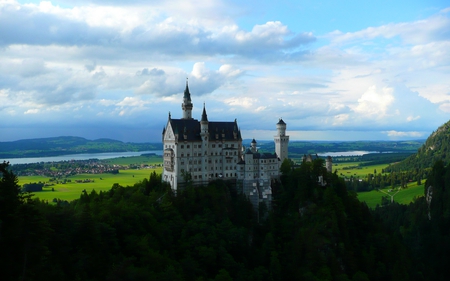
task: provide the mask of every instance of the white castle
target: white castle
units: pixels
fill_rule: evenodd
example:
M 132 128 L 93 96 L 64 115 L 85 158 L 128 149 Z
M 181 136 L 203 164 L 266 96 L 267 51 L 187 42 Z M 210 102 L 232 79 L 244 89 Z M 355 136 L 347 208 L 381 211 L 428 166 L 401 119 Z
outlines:
M 281 118 L 276 126 L 277 132 L 274 138 L 275 144 L 275 153 L 258 153 L 257 144 L 254 138 L 249 149 L 243 148 L 241 133 L 236 120 L 229 122 L 223 122 L 209 121 L 207 116 L 206 109 L 204 104 L 201 120 L 193 119 L 192 114 L 193 105 L 187 81 L 183 99 L 182 108 L 183 118 L 174 120 L 169 112 L 168 121 L 162 132 L 163 147 L 164 151 L 163 155 L 164 167 L 162 177 L 164 181 L 169 183 L 171 187 L 175 191 L 190 182 L 194 185 L 202 185 L 217 179 L 234 180 L 244 193 L 248 195 L 255 204 L 257 200 L 271 201 L 271 181 L 279 177 L 280 166 L 284 159 L 288 158 L 288 148 L 289 138 L 286 134 L 286 124 Z

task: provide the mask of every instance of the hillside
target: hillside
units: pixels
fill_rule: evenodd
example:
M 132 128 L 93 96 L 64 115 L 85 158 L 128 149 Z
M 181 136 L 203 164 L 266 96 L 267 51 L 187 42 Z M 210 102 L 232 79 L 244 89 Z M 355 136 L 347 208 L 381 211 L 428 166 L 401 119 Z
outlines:
M 423 145 L 418 149 L 417 153 L 410 156 L 401 162 L 397 164 L 391 166 L 392 171 L 402 171 L 420 169 L 424 169 L 431 168 L 437 160 L 441 160 L 445 163 L 450 163 L 450 121 L 441 126 L 434 132 L 430 135 Z
M 159 143 L 125 143 L 120 141 L 109 139 L 104 139 L 90 140 L 80 137 L 66 136 L 57 137 L 21 140 L 6 142 L 0 142 L 0 158 L 12 158 L 35 157 L 44 157 L 68 154 L 89 153 L 116 152 L 153 150 L 162 149 L 162 145 Z

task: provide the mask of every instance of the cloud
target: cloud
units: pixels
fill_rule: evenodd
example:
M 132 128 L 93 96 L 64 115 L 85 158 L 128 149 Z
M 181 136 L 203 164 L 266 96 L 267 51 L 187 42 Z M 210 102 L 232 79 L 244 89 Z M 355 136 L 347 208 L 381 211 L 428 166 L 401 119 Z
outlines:
M 25 112 L 23 113 L 26 114 L 35 114 L 39 113 L 39 109 L 30 109 Z
M 54 6 L 49 2 L 42 2 L 38 5 L 31 4 L 21 5 L 15 2 L 7 2 L 0 5 L 0 27 L 0 46 L 19 45 L 47 45 L 76 46 L 85 52 L 92 51 L 88 47 L 99 47 L 111 50 L 126 49 L 133 50 L 141 54 L 155 54 L 176 56 L 187 55 L 203 56 L 232 55 L 247 57 L 260 60 L 270 56 L 284 57 L 284 53 L 315 41 L 315 37 L 310 33 L 303 33 L 295 34 L 279 21 L 270 21 L 263 24 L 255 25 L 250 32 L 241 29 L 233 24 L 226 24 L 220 28 L 199 25 L 196 21 L 188 21 L 166 16 L 162 12 L 158 14 L 151 13 L 151 5 L 141 9 L 137 7 L 115 7 L 93 6 L 76 7 L 71 9 Z
M 412 131 L 407 132 L 403 131 L 396 131 L 393 130 L 389 131 L 382 132 L 390 137 L 415 137 L 419 138 L 424 136 L 424 134 L 420 132 Z
M 431 41 L 441 41 L 450 39 L 450 20 L 447 16 L 446 9 L 442 12 L 423 20 L 419 20 L 411 22 L 392 23 L 376 27 L 371 27 L 355 32 L 350 32 L 344 33 L 337 30 L 328 34 L 328 36 L 334 44 L 346 44 L 358 42 L 365 40 L 372 40 L 378 38 L 392 39 L 398 37 L 408 44 L 425 44 Z
M 394 102 L 393 89 L 387 87 L 377 90 L 377 86 L 373 85 L 364 93 L 358 101 L 358 105 L 353 109 L 357 112 L 362 116 L 369 118 L 383 118 L 387 113 L 388 107 Z
M 418 116 L 408 116 L 406 120 L 409 122 L 414 121 L 420 119 L 420 118 L 419 114 Z

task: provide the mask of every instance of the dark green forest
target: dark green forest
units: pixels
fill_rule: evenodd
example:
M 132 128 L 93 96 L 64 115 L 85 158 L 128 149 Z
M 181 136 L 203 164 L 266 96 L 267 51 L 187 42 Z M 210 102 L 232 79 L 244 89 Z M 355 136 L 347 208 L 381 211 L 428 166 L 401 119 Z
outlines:
M 417 153 L 410 156 L 403 161 L 395 165 L 393 165 L 387 170 L 390 171 L 421 170 L 431 168 L 435 162 L 441 160 L 445 163 L 450 163 L 450 121 L 440 127 L 428 137 L 424 144 L 418 149 Z
M 448 209 L 444 203 L 447 193 L 435 191 L 437 211 L 432 211 L 433 220 L 427 220 L 427 205 L 421 206 L 423 200 L 416 201 L 409 213 L 395 211 L 395 217 L 387 210 L 397 205 L 370 211 L 366 205 L 358 201 L 355 193 L 348 192 L 344 181 L 335 174 L 327 173 L 322 158 L 293 168 L 287 161 L 282 166 L 283 175 L 278 183 L 273 185 L 274 200 L 271 212 L 262 204 L 256 212 L 246 197 L 239 193 L 231 183 L 217 180 L 204 187 L 187 187 L 175 196 L 169 187 L 161 182 L 161 176 L 154 173 L 134 186 L 124 187 L 116 184 L 107 192 L 85 192 L 74 202 L 59 202 L 55 205 L 40 201 L 21 191 L 16 178 L 6 163 L 0 164 L 0 280 L 431 280 L 443 280 L 447 269 L 441 266 L 448 254 Z M 430 183 L 450 174 L 442 166 Z M 326 186 L 318 185 L 316 178 L 321 175 L 325 176 Z M 427 259 L 435 249 L 437 254 L 433 259 Z M 415 231 L 418 227 L 421 231 L 419 236 Z

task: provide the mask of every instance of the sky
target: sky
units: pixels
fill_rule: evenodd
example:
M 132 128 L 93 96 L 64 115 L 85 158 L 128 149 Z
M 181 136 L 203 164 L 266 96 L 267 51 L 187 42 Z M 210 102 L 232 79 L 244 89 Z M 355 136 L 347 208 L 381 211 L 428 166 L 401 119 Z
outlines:
M 314 1 L 216 0 L 193 1 L 179 0 L 156 1 L 152 0 L 62 0 L 54 1 L 0 0 L 0 141 L 59 136 L 79 136 L 89 139 L 110 138 L 127 142 L 159 142 L 170 112 L 172 118 L 182 118 L 181 102 L 187 79 L 194 107 L 193 118 L 200 119 L 204 104 L 210 121 L 237 121 L 244 139 L 272 140 L 280 117 L 287 123 L 287 132 L 291 141 L 314 140 L 332 141 L 425 139 L 435 130 L 450 119 L 450 2 L 443 0 Z

